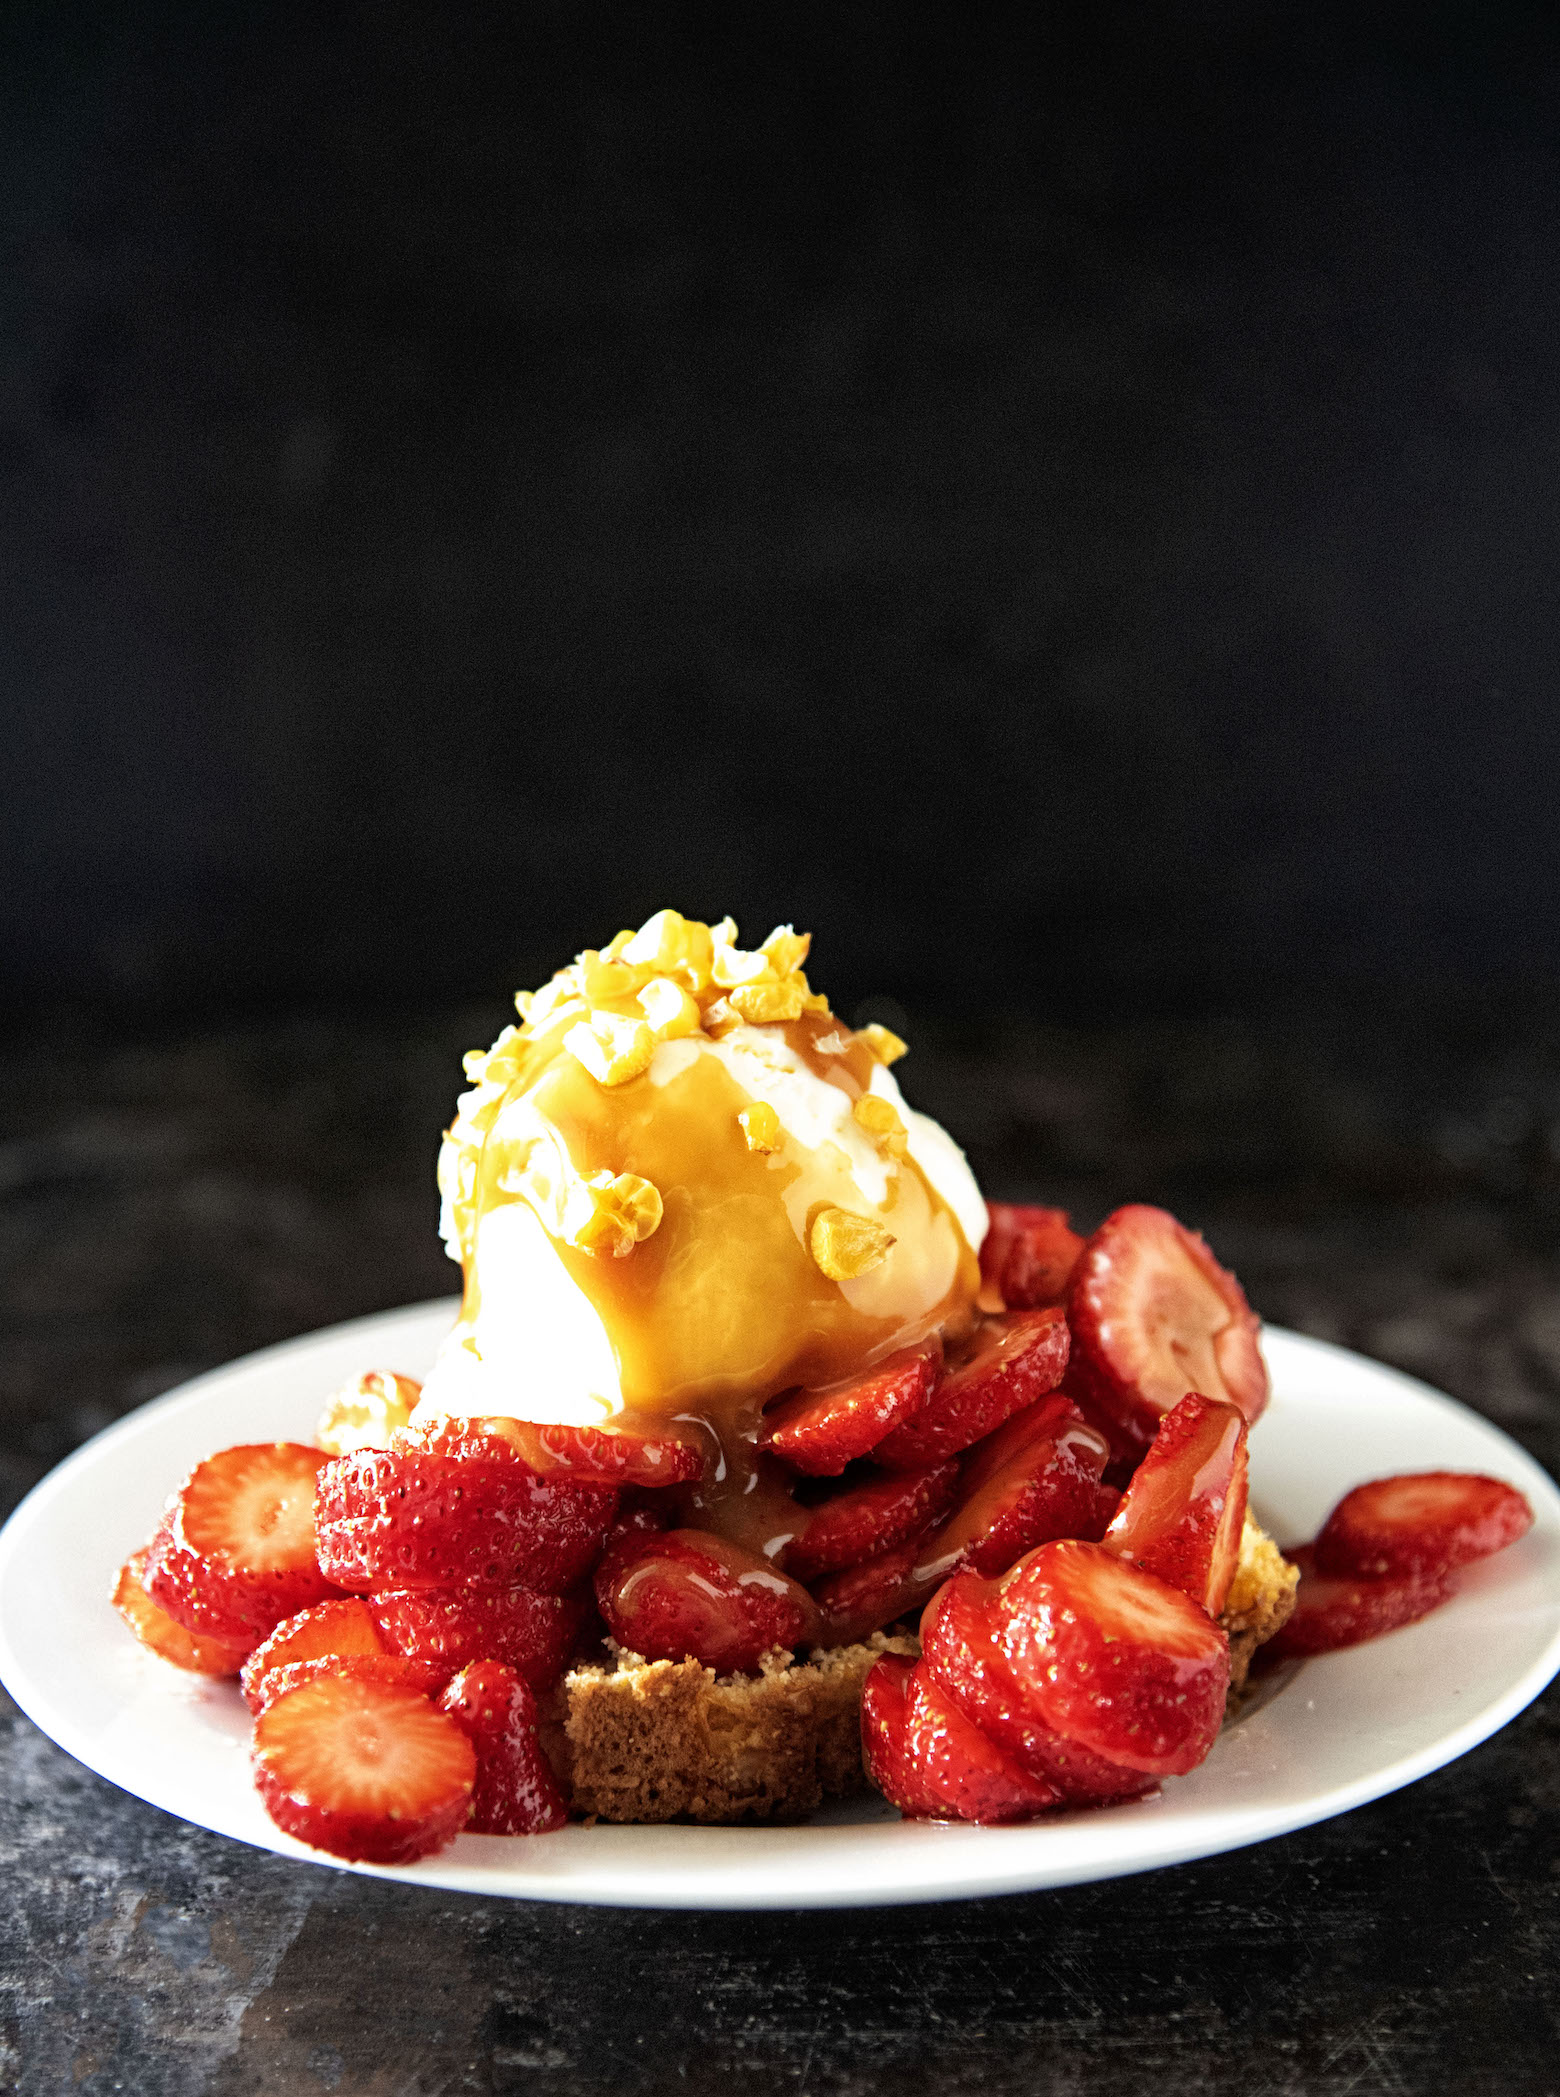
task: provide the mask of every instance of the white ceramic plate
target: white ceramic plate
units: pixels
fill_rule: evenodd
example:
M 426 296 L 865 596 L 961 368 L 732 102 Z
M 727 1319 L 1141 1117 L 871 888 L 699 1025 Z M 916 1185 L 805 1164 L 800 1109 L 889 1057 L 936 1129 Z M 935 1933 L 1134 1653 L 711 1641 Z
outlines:
M 1468 1751 L 1518 1713 L 1560 1669 L 1560 1493 L 1516 1444 L 1466 1408 L 1412 1379 L 1321 1342 L 1269 1328 L 1273 1403 L 1252 1438 L 1253 1501 L 1281 1540 L 1307 1537 L 1350 1484 L 1403 1469 L 1475 1469 L 1508 1479 L 1528 1494 L 1538 1519 L 1518 1546 L 1465 1574 L 1456 1598 L 1428 1619 L 1377 1642 L 1306 1664 L 1280 1692 L 1224 1732 L 1205 1765 L 1148 1801 L 1006 1829 L 904 1823 L 880 1801 L 836 1807 L 803 1827 L 742 1829 L 580 1826 L 525 1840 L 464 1835 L 446 1852 L 409 1868 L 338 1866 L 439 1887 L 513 1897 L 650 1907 L 787 1908 L 904 1902 L 1049 1888 L 1215 1855 L 1322 1820 L 1400 1787 Z M 181 1674 L 137 1646 L 106 1601 L 114 1570 L 149 1535 L 167 1493 L 198 1459 L 232 1442 L 309 1437 L 324 1395 L 371 1365 L 424 1373 L 453 1310 L 439 1301 L 356 1321 L 255 1354 L 158 1399 L 98 1436 L 42 1481 L 0 1533 L 0 1677 L 26 1713 L 71 1754 L 116 1785 L 188 1821 L 287 1856 L 332 1865 L 272 1826 L 247 1778 L 247 1718 L 236 1687 Z

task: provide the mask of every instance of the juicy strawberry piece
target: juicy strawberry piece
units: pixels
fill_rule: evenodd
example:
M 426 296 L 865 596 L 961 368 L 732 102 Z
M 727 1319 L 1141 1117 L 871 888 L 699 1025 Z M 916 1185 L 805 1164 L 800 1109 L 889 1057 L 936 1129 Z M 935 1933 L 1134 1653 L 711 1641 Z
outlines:
M 172 1499 L 149 1553 L 145 1586 L 157 1605 L 196 1634 L 252 1644 L 267 1635 L 279 1621 L 336 1592 L 316 1561 L 314 1525 L 315 1476 L 328 1459 L 323 1451 L 300 1444 L 279 1442 L 230 1448 L 199 1464 Z
M 1060 1309 L 1054 1307 L 988 1319 L 977 1332 L 971 1352 L 947 1371 L 920 1416 L 885 1438 L 875 1452 L 876 1460 L 890 1469 L 912 1469 L 939 1462 L 970 1447 L 1010 1417 L 1056 1387 L 1066 1369 L 1069 1349 L 1068 1325 Z
M 1116 1514 L 1102 1538 L 1104 1547 L 1181 1590 L 1214 1618 L 1223 1610 L 1238 1559 L 1247 1500 L 1246 1418 L 1236 1407 L 1191 1393 L 1166 1415 L 1155 1438 L 1135 1473 Z
M 1162 1209 L 1135 1204 L 1117 1210 L 1093 1233 L 1078 1261 L 1069 1289 L 1068 1314 L 1075 1349 L 1069 1377 L 1143 1447 L 1152 1439 L 1161 1418 L 1192 1389 L 1236 1405 L 1251 1424 L 1260 1416 L 1268 1397 L 1268 1375 L 1258 1342 L 1260 1325 L 1234 1276 L 1216 1262 L 1202 1239 Z
M 271 1699 L 261 1694 L 267 1674 L 288 1664 L 344 1656 L 381 1657 L 387 1650 L 366 1604 L 355 1597 L 320 1604 L 280 1623 L 266 1640 L 253 1650 L 243 1668 L 241 1687 L 251 1711 L 256 1713 Z
M 701 1477 L 705 1455 L 697 1442 L 669 1433 L 650 1435 L 579 1425 L 538 1424 L 498 1417 L 447 1418 L 399 1432 L 391 1446 L 456 1457 L 502 1458 L 507 1451 L 542 1477 L 560 1476 L 578 1483 L 606 1487 L 630 1485 L 656 1488 L 691 1482 Z
M 194 1635 L 153 1601 L 144 1584 L 150 1547 L 135 1552 L 118 1573 L 111 1601 L 142 1644 L 165 1660 L 185 1670 L 214 1677 L 229 1677 L 239 1673 L 248 1649 L 247 1645 Z
M 1085 1241 L 1071 1229 L 1066 1211 L 1051 1208 L 997 1203 L 989 1203 L 990 1228 L 980 1250 L 982 1278 L 1001 1296 L 1005 1309 L 1016 1310 L 1063 1303 L 1069 1280 Z
M 940 1689 L 923 1660 L 913 1669 L 906 1692 L 905 1761 L 911 1780 L 928 1802 L 933 1817 L 996 1824 L 1026 1820 L 1062 1802 L 1063 1794 L 1054 1784 L 1031 1775 L 990 1739 Z
M 1314 1543 L 1318 1571 L 1338 1577 L 1409 1578 L 1438 1576 L 1497 1551 L 1520 1538 L 1533 1523 L 1532 1509 L 1524 1496 L 1509 1484 L 1477 1474 L 1435 1472 L 1388 1477 L 1353 1488 L 1335 1507 Z
M 705 1531 L 682 1529 L 646 1537 L 637 1548 L 622 1556 L 596 1587 L 598 1605 L 616 1643 L 648 1660 L 695 1658 L 720 1673 L 752 1671 L 764 1653 L 777 1647 L 789 1650 L 816 1642 L 820 1615 L 807 1591 L 760 1556 Z
M 538 1690 L 550 1687 L 563 1671 L 587 1613 L 587 1600 L 578 1594 L 565 1597 L 544 1595 L 519 1586 L 508 1588 L 422 1589 L 383 1593 L 371 1598 L 366 1605 L 388 1649 L 425 1664 L 441 1682 L 477 1660 L 491 1658 L 512 1667 Z
M 348 1860 L 391 1864 L 408 1863 L 446 1846 L 467 1819 L 476 1772 L 476 1754 L 461 1727 L 415 1692 L 330 1672 L 279 1697 L 255 1722 L 252 1757 L 257 1788 L 275 1824 L 307 1844 Z
M 1317 1571 L 1312 1546 L 1286 1547 L 1285 1555 L 1302 1570 L 1295 1609 L 1288 1621 L 1261 1651 L 1264 1661 L 1313 1656 L 1347 1648 L 1421 1619 L 1450 1597 L 1455 1580 L 1451 1572 L 1378 1579 L 1358 1575 L 1330 1576 Z
M 246 1691 L 246 1701 L 256 1717 L 283 1696 L 304 1685 L 327 1676 L 339 1676 L 355 1681 L 427 1695 L 441 1686 L 439 1675 L 422 1664 L 394 1654 L 373 1654 L 329 1655 L 284 1663 L 271 1668 L 264 1676 L 256 1679 L 253 1695 Z
M 1109 1453 L 1107 1443 L 1064 1398 L 1046 1398 L 1010 1420 L 971 1452 L 957 1506 L 923 1543 L 915 1574 L 927 1593 L 962 1566 L 987 1576 L 1002 1573 L 1035 1545 L 1061 1537 L 1098 1537 L 1109 1519 L 1110 1505 L 1099 1482 Z
M 468 1827 L 477 1833 L 517 1835 L 545 1832 L 564 1826 L 569 1812 L 539 1738 L 537 1707 L 531 1688 L 513 1669 L 493 1661 L 481 1661 L 463 1670 L 446 1687 L 438 1706 L 464 1730 L 476 1753 L 477 1766 Z
M 931 1817 L 934 1808 L 906 1760 L 906 1736 L 909 1686 L 915 1663 L 905 1657 L 885 1654 L 875 1661 L 864 1679 L 861 1707 L 863 1758 L 868 1778 L 875 1788 L 907 1818 Z
M 933 1340 L 897 1352 L 864 1373 L 827 1387 L 801 1390 L 777 1402 L 764 1414 L 761 1441 L 796 1469 L 810 1475 L 839 1475 L 849 1462 L 873 1452 L 889 1433 L 921 1414 L 932 1394 L 942 1363 L 941 1343 Z
M 877 1477 L 839 1493 L 814 1508 L 804 1533 L 790 1542 L 785 1554 L 786 1571 L 805 1582 L 859 1563 L 921 1535 L 951 1504 L 958 1482 L 958 1464 L 952 1461 L 920 1470 Z
M 829 1647 L 853 1644 L 917 1608 L 925 1600 L 927 1589 L 911 1580 L 921 1546 L 913 1540 L 860 1564 L 825 1576 L 813 1584 L 811 1592 L 823 1619 L 817 1643 Z
M 1068 1804 L 1082 1806 L 1124 1801 L 1153 1788 L 1154 1778 L 1105 1759 L 1059 1734 L 1039 1717 L 1026 1698 L 1003 1643 L 1008 1620 L 1000 1582 L 961 1572 L 939 1589 L 922 1618 L 923 1659 L 929 1674 L 946 1696 L 995 1745 L 1034 1780 L 1053 1788 Z
M 1003 1643 L 1027 1704 L 1053 1731 L 1107 1761 L 1154 1776 L 1185 1773 L 1205 1759 L 1222 1723 L 1229 1678 L 1228 1640 L 1218 1626 L 1185 1594 L 1091 1543 L 1060 1540 L 1031 1552 L 1002 1582 Z
M 506 1587 L 517 1583 L 559 1593 L 574 1585 L 592 1564 L 616 1509 L 613 1491 L 558 1476 L 543 1479 L 508 1451 L 500 1458 L 438 1454 L 416 1449 L 362 1451 L 326 1465 L 319 1479 L 316 1517 L 320 1566 L 340 1587 L 369 1592 L 423 1586 L 443 1588 L 469 1584 Z

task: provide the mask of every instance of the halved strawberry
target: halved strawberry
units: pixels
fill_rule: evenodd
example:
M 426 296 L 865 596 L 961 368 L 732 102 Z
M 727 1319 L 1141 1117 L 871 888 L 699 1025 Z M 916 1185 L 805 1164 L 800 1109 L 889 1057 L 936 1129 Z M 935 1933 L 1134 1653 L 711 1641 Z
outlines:
M 1063 1795 L 1052 1783 L 1031 1775 L 989 1738 L 940 1690 L 923 1659 L 913 1670 L 906 1698 L 905 1758 L 914 1780 L 929 1801 L 934 1817 L 997 1824 L 1026 1820 L 1061 1803 Z
M 839 1475 L 850 1461 L 870 1454 L 893 1430 L 921 1414 L 933 1392 L 942 1363 L 941 1342 L 934 1339 L 897 1352 L 865 1372 L 830 1386 L 797 1391 L 773 1404 L 764 1415 L 760 1440 L 795 1469 L 810 1475 Z
M 970 1452 L 954 1510 L 923 1540 L 914 1576 L 928 1592 L 962 1566 L 989 1577 L 1001 1573 L 1037 1544 L 1061 1537 L 1097 1538 L 1109 1521 L 1113 1503 L 1099 1483 L 1109 1454 L 1107 1442 L 1065 1398 L 1048 1397 L 1005 1423 Z
M 863 1758 L 869 1782 L 907 1818 L 931 1817 L 932 1805 L 908 1764 L 905 1749 L 909 1686 L 915 1663 L 906 1657 L 886 1654 L 875 1661 L 864 1679 L 861 1708 Z
M 1202 1239 L 1161 1208 L 1133 1204 L 1113 1212 L 1088 1241 L 1071 1278 L 1067 1310 L 1075 1348 L 1068 1378 L 1114 1417 L 1142 1447 L 1152 1439 L 1161 1418 L 1192 1389 L 1233 1404 L 1253 1423 L 1267 1404 L 1268 1376 L 1258 1342 L 1259 1326 L 1236 1279 L 1216 1262 Z
M 1233 1405 L 1191 1393 L 1166 1414 L 1101 1542 L 1106 1549 L 1179 1588 L 1214 1618 L 1223 1610 L 1238 1559 L 1247 1501 L 1247 1434 L 1245 1416 Z
M 672 1432 L 640 1433 L 579 1425 L 537 1424 L 496 1415 L 471 1418 L 450 1417 L 401 1431 L 391 1446 L 455 1457 L 501 1458 L 508 1451 L 541 1477 L 557 1476 L 598 1487 L 634 1486 L 655 1488 L 691 1482 L 699 1478 L 706 1462 L 701 1444 Z
M 149 1546 L 133 1554 L 119 1571 L 111 1597 L 113 1605 L 143 1645 L 163 1659 L 184 1670 L 214 1677 L 230 1677 L 239 1673 L 248 1650 L 248 1645 L 195 1635 L 151 1600 L 144 1583 L 149 1553 Z
M 1285 1547 L 1285 1555 L 1302 1570 L 1293 1615 L 1262 1650 L 1263 1662 L 1313 1656 L 1350 1647 L 1419 1620 L 1446 1601 L 1454 1591 L 1455 1579 L 1451 1572 L 1418 1574 L 1396 1578 L 1371 1578 L 1358 1575 L 1330 1576 L 1317 1571 L 1312 1546 Z
M 919 1607 L 926 1598 L 927 1589 L 911 1580 L 921 1546 L 915 1539 L 859 1564 L 827 1575 L 813 1583 L 811 1593 L 823 1619 L 817 1642 L 830 1648 L 855 1643 Z
M 1086 1241 L 1071 1229 L 1067 1213 L 1059 1209 L 988 1202 L 990 1226 L 980 1252 L 981 1273 L 1009 1311 L 1063 1303 L 1072 1271 Z
M 616 1643 L 650 1661 L 694 1658 L 719 1672 L 751 1672 L 765 1652 L 816 1643 L 820 1615 L 808 1591 L 758 1555 L 706 1531 L 682 1529 L 645 1537 L 631 1555 L 621 1555 L 596 1585 L 598 1605 Z
M 410 1862 L 446 1846 L 467 1819 L 476 1772 L 476 1754 L 461 1727 L 415 1692 L 331 1672 L 278 1698 L 255 1722 L 252 1757 L 257 1789 L 275 1824 L 303 1842 L 347 1860 L 395 1864 Z
M 918 1417 L 886 1437 L 875 1450 L 875 1459 L 890 1469 L 913 1469 L 939 1462 L 970 1447 L 1018 1411 L 1055 1388 L 1067 1366 L 1069 1343 L 1068 1325 L 1060 1308 L 1054 1307 L 990 1318 L 978 1329 L 968 1354 L 950 1367 Z
M 466 1668 L 449 1683 L 437 1706 L 463 1729 L 476 1752 L 477 1764 L 468 1827 L 476 1833 L 519 1835 L 550 1831 L 566 1824 L 569 1811 L 539 1740 L 537 1706 L 531 1688 L 513 1669 L 493 1661 L 481 1661 Z
M 786 1547 L 785 1570 L 805 1583 L 878 1555 L 922 1534 L 949 1507 L 958 1484 L 958 1464 L 951 1461 L 924 1469 L 869 1478 L 814 1507 L 805 1531 Z
M 1433 1578 L 1500 1550 L 1524 1535 L 1534 1521 L 1530 1504 L 1518 1490 L 1502 1481 L 1476 1474 L 1433 1472 L 1384 1478 L 1354 1488 L 1335 1506 L 1314 1543 L 1317 1570 L 1336 1577 Z
M 517 1583 L 561 1593 L 576 1583 L 594 1561 L 616 1508 L 614 1491 L 555 1475 L 544 1479 L 507 1450 L 502 1457 L 456 1456 L 403 1447 L 386 1452 L 366 1450 L 325 1465 L 319 1480 L 316 1523 L 320 1566 L 340 1587 L 362 1591 L 475 1584 L 504 1587 Z
M 354 1597 L 319 1604 L 280 1623 L 250 1655 L 243 1669 L 241 1687 L 251 1712 L 258 1712 L 270 1699 L 261 1692 L 266 1676 L 273 1670 L 292 1663 L 347 1656 L 380 1657 L 388 1650 L 364 1601 Z
M 388 1649 L 426 1665 L 441 1682 L 477 1660 L 494 1659 L 512 1667 L 539 1691 L 557 1680 L 568 1661 L 589 1607 L 584 1595 L 548 1596 L 523 1587 L 479 1587 L 443 1590 L 427 1588 L 380 1593 L 365 1604 Z
M 315 1473 L 330 1460 L 323 1451 L 300 1444 L 279 1442 L 230 1448 L 198 1465 L 172 1499 L 150 1551 L 145 1579 L 148 1592 L 161 1609 L 199 1635 L 254 1644 L 282 1620 L 337 1591 L 316 1561 L 314 1522 Z
M 1110 1762 L 1154 1776 L 1185 1773 L 1205 1759 L 1222 1723 L 1229 1678 L 1228 1640 L 1202 1609 L 1177 1589 L 1088 1542 L 1059 1540 L 1035 1549 L 1001 1582 L 1002 1642 L 1027 1705 L 1056 1733 Z
M 322 1656 L 288 1662 L 272 1667 L 256 1681 L 253 1695 L 245 1698 L 256 1718 L 280 1698 L 302 1686 L 328 1676 L 340 1676 L 353 1681 L 403 1690 L 425 1697 L 441 1685 L 437 1676 L 423 1664 L 396 1655 L 383 1653 Z

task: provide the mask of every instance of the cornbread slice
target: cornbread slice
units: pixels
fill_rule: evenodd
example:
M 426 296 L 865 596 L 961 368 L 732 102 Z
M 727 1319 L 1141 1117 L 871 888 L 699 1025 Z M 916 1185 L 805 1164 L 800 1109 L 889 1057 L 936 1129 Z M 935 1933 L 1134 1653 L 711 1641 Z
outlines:
M 1231 1693 L 1243 1690 L 1255 1650 L 1276 1634 L 1294 1611 L 1300 1570 L 1283 1557 L 1277 1545 L 1247 1512 L 1236 1570 L 1220 1621 L 1230 1638 Z

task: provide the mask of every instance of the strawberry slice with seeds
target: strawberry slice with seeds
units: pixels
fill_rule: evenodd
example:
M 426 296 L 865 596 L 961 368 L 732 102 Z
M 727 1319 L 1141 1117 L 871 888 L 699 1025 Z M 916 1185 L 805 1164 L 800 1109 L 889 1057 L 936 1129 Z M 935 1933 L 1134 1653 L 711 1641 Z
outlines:
M 321 1603 L 282 1622 L 250 1655 L 243 1668 L 241 1688 L 251 1711 L 256 1713 L 271 1699 L 261 1694 L 267 1674 L 285 1665 L 336 1657 L 380 1657 L 388 1650 L 364 1601 L 354 1597 Z
M 1245 1416 L 1233 1405 L 1191 1393 L 1166 1415 L 1101 1541 L 1104 1547 L 1183 1591 L 1213 1618 L 1223 1610 L 1238 1560 L 1247 1501 L 1247 1434 Z
M 869 1782 L 907 1818 L 931 1818 L 934 1808 L 907 1761 L 906 1744 L 909 1686 L 915 1663 L 902 1656 L 886 1654 L 873 1663 L 864 1680 L 861 1707 L 863 1758 Z
M 856 1643 L 919 1607 L 926 1600 L 927 1588 L 912 1579 L 921 1546 L 914 1539 L 863 1563 L 822 1577 L 812 1585 L 811 1593 L 823 1620 L 817 1643 L 830 1648 Z
M 951 1504 L 958 1484 L 958 1464 L 952 1461 L 922 1469 L 876 1477 L 838 1493 L 813 1509 L 806 1530 L 786 1547 L 786 1572 L 805 1582 L 859 1563 L 922 1535 Z
M 1315 1656 L 1356 1645 L 1419 1620 L 1446 1601 L 1454 1590 L 1454 1574 L 1421 1574 L 1398 1578 L 1370 1578 L 1358 1575 L 1330 1576 L 1317 1570 L 1312 1546 L 1285 1547 L 1285 1555 L 1301 1569 L 1301 1578 L 1292 1616 L 1262 1650 L 1263 1661 Z
M 145 1578 L 148 1592 L 161 1609 L 198 1635 L 251 1644 L 266 1636 L 277 1623 L 337 1591 L 316 1561 L 314 1502 L 316 1473 L 329 1460 L 323 1451 L 300 1444 L 281 1442 L 229 1448 L 199 1464 L 174 1496 L 150 1551 Z
M 552 1685 L 561 1675 L 578 1638 L 589 1606 L 585 1597 L 545 1595 L 519 1586 L 507 1588 L 419 1589 L 388 1592 L 373 1596 L 365 1605 L 388 1650 L 424 1665 L 440 1683 L 479 1659 L 492 1658 L 509 1666 L 540 1691 Z
M 258 1791 L 274 1823 L 301 1841 L 343 1859 L 388 1864 L 410 1863 L 447 1845 L 467 1819 L 476 1773 L 476 1754 L 466 1734 L 454 1720 L 408 1689 L 329 1672 L 279 1697 L 254 1723 L 252 1762 Z
M 641 1434 L 582 1425 L 538 1424 L 497 1416 L 468 1418 L 452 1417 L 398 1432 L 391 1446 L 457 1457 L 470 1456 L 499 1461 L 507 1451 L 541 1477 L 557 1476 L 597 1487 L 631 1486 L 657 1488 L 696 1481 L 704 1471 L 704 1451 L 698 1443 L 671 1433 Z
M 821 1619 L 808 1591 L 760 1556 L 706 1531 L 682 1529 L 646 1536 L 638 1546 L 617 1555 L 614 1566 L 598 1573 L 595 1590 L 600 1611 L 618 1645 L 652 1661 L 693 1658 L 720 1673 L 753 1671 L 765 1652 L 815 1644 Z
M 904 1756 L 911 1780 L 928 1802 L 932 1817 L 1002 1825 L 1029 1819 L 1062 1803 L 1063 1793 L 1050 1781 L 1032 1776 L 970 1720 L 954 1701 L 945 1696 L 923 1660 L 914 1667 L 905 1694 Z
M 1075 1349 L 1068 1379 L 1111 1415 L 1140 1447 L 1146 1447 L 1164 1416 L 1192 1389 L 1235 1405 L 1252 1424 L 1268 1402 L 1268 1376 L 1258 1342 L 1259 1324 L 1234 1276 L 1218 1265 L 1202 1239 L 1161 1208 L 1133 1204 L 1115 1211 L 1092 1236 L 1079 1258 L 1069 1287 L 1068 1314 Z
M 472 1832 L 501 1835 L 545 1833 L 565 1825 L 569 1811 L 539 1739 L 537 1705 L 530 1686 L 513 1669 L 493 1661 L 481 1661 L 463 1670 L 446 1688 L 437 1706 L 463 1729 L 475 1750 L 477 1764 L 468 1827 Z
M 1071 1229 L 1066 1211 L 1038 1206 L 989 1203 L 990 1228 L 979 1253 L 982 1276 L 1010 1311 L 1064 1303 L 1071 1274 L 1086 1241 Z
M 214 1677 L 230 1677 L 239 1674 L 249 1646 L 193 1634 L 152 1600 L 144 1585 L 150 1547 L 135 1552 L 117 1574 L 111 1602 L 142 1644 L 161 1658 L 186 1671 Z
M 1114 1506 L 1100 1482 L 1109 1453 L 1108 1444 L 1064 1397 L 1048 1397 L 1010 1420 L 970 1452 L 956 1508 L 924 1539 L 914 1576 L 927 1593 L 963 1566 L 987 1577 L 1001 1573 L 1038 1544 L 1062 1537 L 1099 1537 Z
M 275 1665 L 255 1682 L 253 1694 L 245 1694 L 252 1713 L 257 1717 L 281 1697 L 306 1684 L 330 1675 L 401 1690 L 424 1696 L 441 1686 L 437 1675 L 419 1663 L 389 1653 L 375 1654 L 329 1655 Z
M 502 1456 L 438 1454 L 414 1447 L 383 1451 L 365 1450 L 326 1464 L 319 1478 L 316 1519 L 319 1565 L 339 1587 L 368 1592 L 419 1587 L 523 1585 L 561 1593 L 575 1584 L 594 1562 L 617 1505 L 614 1491 L 555 1475 L 544 1479 L 507 1449 Z
M 1051 1542 L 1030 1553 L 1002 1582 L 1003 1644 L 1028 1707 L 1052 1730 L 1086 1751 L 1122 1767 L 1158 1777 L 1188 1772 L 1206 1757 L 1222 1722 L 1229 1679 L 1229 1646 L 1223 1631 L 1183 1592 L 1089 1542 Z
M 1053 1307 L 987 1319 L 977 1332 L 969 1352 L 949 1369 L 920 1415 L 885 1438 L 875 1452 L 876 1461 L 890 1469 L 913 1469 L 940 1462 L 968 1448 L 1013 1415 L 1055 1388 L 1066 1369 L 1069 1350 L 1068 1322 L 1059 1308 Z
M 780 1400 L 765 1413 L 760 1440 L 795 1469 L 810 1475 L 839 1475 L 849 1462 L 872 1453 L 888 1434 L 922 1413 L 932 1395 L 942 1363 L 941 1342 L 934 1339 L 895 1353 L 862 1374 L 828 1386 L 798 1391 Z
M 1317 1570 L 1336 1577 L 1434 1578 L 1506 1547 L 1524 1535 L 1534 1520 L 1529 1502 L 1517 1489 L 1501 1481 L 1477 1474 L 1433 1472 L 1395 1476 L 1366 1483 L 1348 1492 L 1330 1514 L 1314 1544 Z

